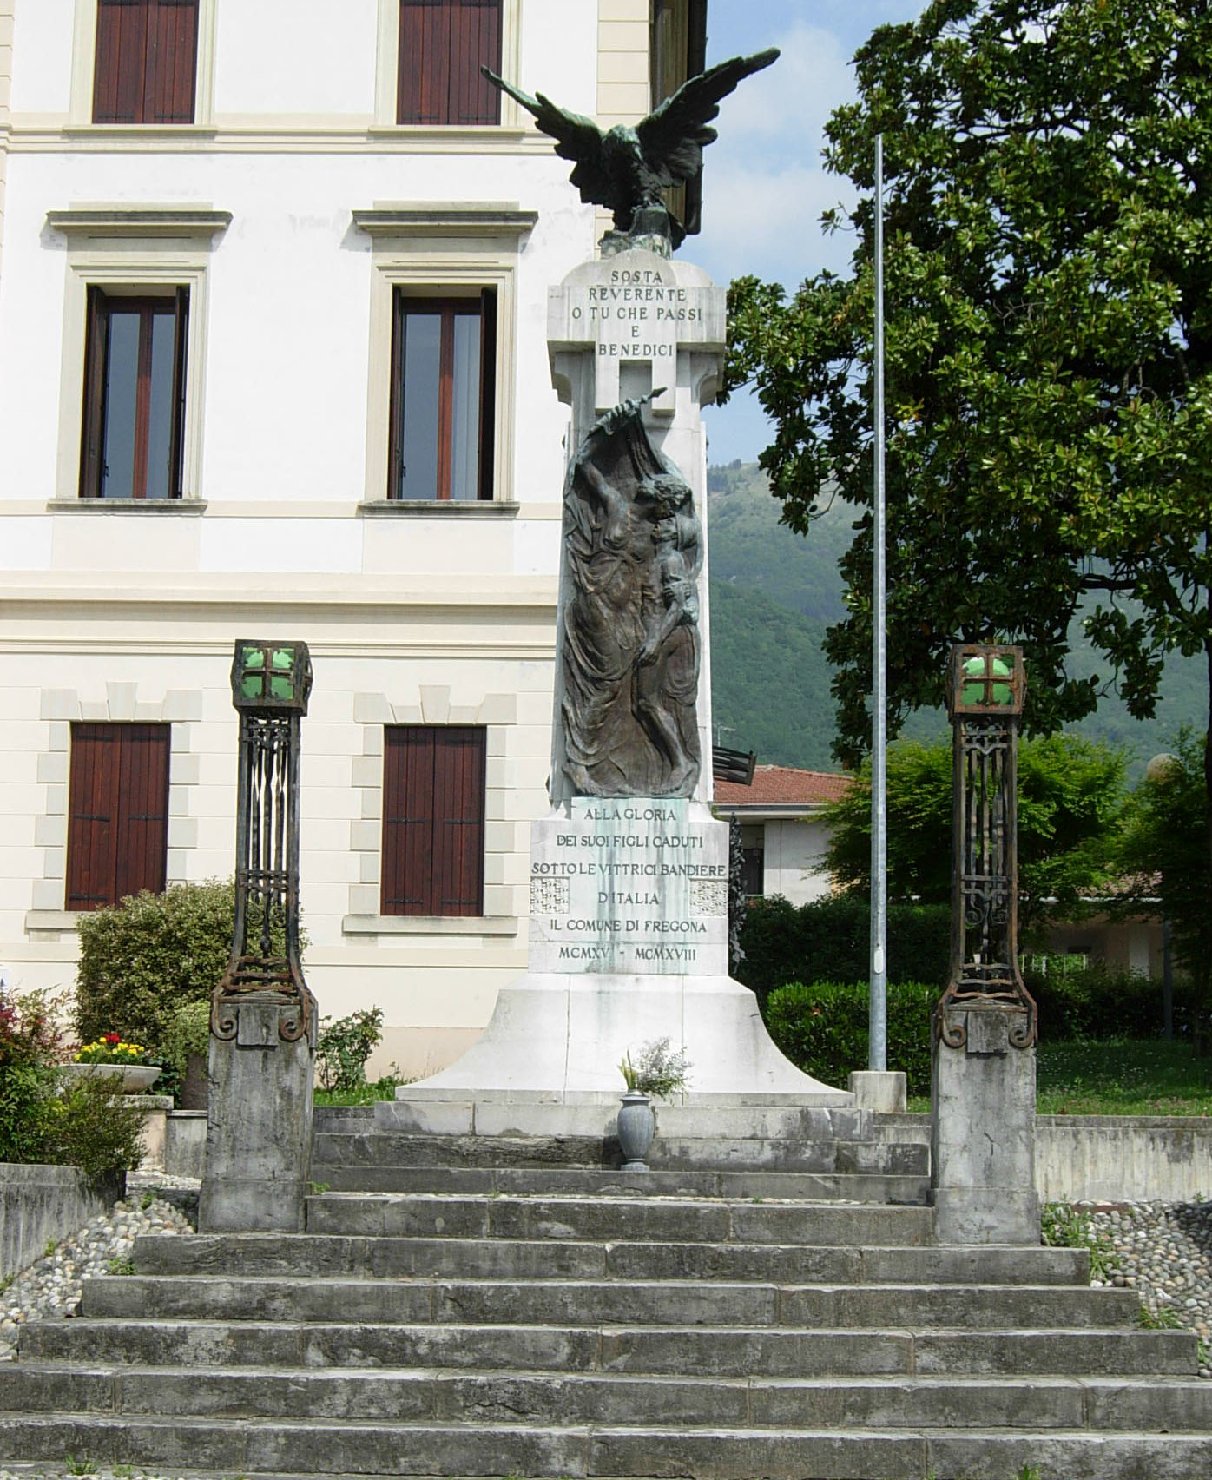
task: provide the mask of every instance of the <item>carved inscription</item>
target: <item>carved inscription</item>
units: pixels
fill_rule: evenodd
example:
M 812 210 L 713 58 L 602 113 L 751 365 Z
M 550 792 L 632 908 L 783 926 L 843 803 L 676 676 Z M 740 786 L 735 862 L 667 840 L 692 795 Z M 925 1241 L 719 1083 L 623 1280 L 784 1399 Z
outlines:
M 727 898 L 726 826 L 710 821 L 691 823 L 685 799 L 612 799 L 576 798 L 568 822 L 547 822 L 532 858 L 532 900 L 540 898 L 535 887 L 564 881 L 570 894 L 567 913 L 536 909 L 532 917 L 532 969 L 561 972 L 663 973 L 720 971 L 727 921 L 716 913 L 696 906 L 716 903 L 718 889 Z
M 654 404 L 655 411 L 673 414 L 678 348 L 714 342 L 723 338 L 723 291 L 711 284 L 679 282 L 676 265 L 645 252 L 627 253 L 620 264 L 599 264 L 592 278 L 568 282 L 556 291 L 556 318 L 552 326 L 554 340 L 591 349 L 596 361 L 596 408 L 601 411 L 619 402 L 619 371 L 621 364 L 646 363 L 651 366 L 652 387 L 667 387 Z

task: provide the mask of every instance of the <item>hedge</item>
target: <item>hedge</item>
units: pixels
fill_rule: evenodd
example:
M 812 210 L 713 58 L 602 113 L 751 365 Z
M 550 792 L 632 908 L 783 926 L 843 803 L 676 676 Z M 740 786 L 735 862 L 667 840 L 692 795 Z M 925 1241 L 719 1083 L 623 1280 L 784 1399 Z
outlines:
M 776 1045 L 798 1067 L 833 1086 L 845 1089 L 849 1072 L 868 1067 L 868 987 L 866 982 L 817 981 L 807 985 L 797 982 L 775 989 L 767 999 L 766 1024 Z M 940 986 L 921 982 L 889 983 L 887 990 L 887 1061 L 889 1069 L 905 1071 L 910 1095 L 931 1093 L 931 1013 L 941 994 Z
M 231 948 L 234 913 L 233 883 L 210 881 L 172 886 L 161 895 L 145 892 L 124 899 L 119 905 L 84 914 L 79 920 L 80 956 L 77 973 L 74 1025 L 82 1043 L 111 1031 L 156 1051 L 166 1043 L 174 1013 L 184 1004 L 207 999 L 225 972 Z
M 1139 974 L 1112 970 L 1099 963 L 1048 976 L 1027 972 L 1024 981 L 1038 1004 L 1040 1037 L 1045 1041 L 1094 1039 L 1118 1037 L 1146 1038 L 1159 1036 L 1163 1028 L 1162 983 Z M 1176 1035 L 1186 1037 L 1194 1034 L 1199 1018 L 1199 995 L 1190 979 L 1177 974 L 1173 990 L 1174 1026 Z
M 870 945 L 869 904 L 865 896 L 848 894 L 829 897 L 797 907 L 779 896 L 751 900 L 740 940 L 746 956 L 735 971 L 736 977 L 755 992 L 764 1013 L 767 994 L 794 981 L 853 982 L 868 978 Z M 939 994 L 947 980 L 950 945 L 950 909 L 944 905 L 917 906 L 897 904 L 888 907 L 888 983 L 934 982 Z

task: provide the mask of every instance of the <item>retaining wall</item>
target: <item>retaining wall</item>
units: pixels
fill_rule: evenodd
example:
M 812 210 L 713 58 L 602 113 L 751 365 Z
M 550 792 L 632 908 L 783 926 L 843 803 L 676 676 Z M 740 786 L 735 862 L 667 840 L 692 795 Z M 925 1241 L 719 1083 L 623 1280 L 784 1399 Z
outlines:
M 0 1164 L 0 1278 L 4 1278 L 29 1265 L 44 1253 L 48 1242 L 56 1242 L 77 1232 L 82 1226 L 114 1204 L 124 1189 L 124 1175 L 100 1187 L 88 1183 L 79 1168 L 38 1164 Z
M 1191 1201 L 1197 1197 L 1212 1198 L 1212 1117 L 1038 1116 L 1036 1122 L 1036 1189 L 1043 1201 L 1116 1201 L 1136 1199 Z M 930 1117 L 925 1114 L 878 1115 L 878 1135 L 884 1140 L 930 1144 Z

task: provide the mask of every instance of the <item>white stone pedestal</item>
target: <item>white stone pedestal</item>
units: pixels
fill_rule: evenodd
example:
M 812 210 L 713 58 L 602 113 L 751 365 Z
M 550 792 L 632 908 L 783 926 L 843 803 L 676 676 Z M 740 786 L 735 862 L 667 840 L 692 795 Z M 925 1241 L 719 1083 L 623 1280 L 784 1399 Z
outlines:
M 399 1098 L 411 1101 L 466 1100 L 469 1090 L 518 1103 L 616 1106 L 623 1087 L 619 1061 L 653 1039 L 666 1038 L 690 1059 L 688 1104 L 850 1104 L 852 1097 L 801 1072 L 781 1054 L 766 1034 L 753 992 L 727 976 L 727 825 L 713 819 L 704 804 L 668 798 L 573 798 L 533 828 L 531 871 L 530 972 L 502 990 L 483 1038 L 452 1066 L 422 1083 L 401 1088 Z

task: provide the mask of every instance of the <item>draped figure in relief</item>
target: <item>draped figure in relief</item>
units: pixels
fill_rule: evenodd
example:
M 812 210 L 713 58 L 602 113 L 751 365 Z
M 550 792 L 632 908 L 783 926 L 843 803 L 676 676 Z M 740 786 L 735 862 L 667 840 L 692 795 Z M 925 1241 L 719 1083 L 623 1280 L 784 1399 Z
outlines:
M 565 774 L 575 794 L 598 796 L 690 796 L 702 766 L 696 708 L 700 661 L 698 577 L 702 562 L 701 528 L 690 487 L 678 469 L 653 447 L 641 420 L 646 397 L 613 407 L 595 422 L 574 457 L 566 481 L 564 505 L 566 580 L 562 603 L 562 714 Z

